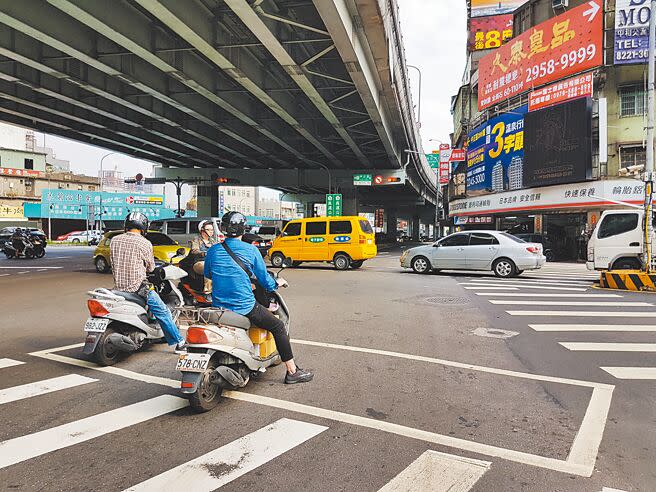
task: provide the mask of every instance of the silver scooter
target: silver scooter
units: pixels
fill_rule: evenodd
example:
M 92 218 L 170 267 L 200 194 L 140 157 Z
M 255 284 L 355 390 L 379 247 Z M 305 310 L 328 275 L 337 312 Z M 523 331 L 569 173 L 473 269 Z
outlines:
M 268 367 L 280 364 L 281 360 L 271 333 L 263 329 L 251 326 L 250 320 L 244 316 L 228 310 L 216 308 L 189 308 L 183 307 L 184 315 L 192 320 L 187 331 L 188 352 L 180 355 L 176 367 L 182 374 L 181 389 L 183 393 L 189 395 L 190 406 L 197 412 L 205 412 L 214 408 L 219 402 L 223 389 L 233 389 L 245 387 L 252 376 L 265 372 Z M 288 307 L 278 291 L 269 293 L 269 310 L 285 323 L 287 334 L 289 334 L 291 320 Z M 281 271 L 292 264 L 291 258 L 286 258 L 280 270 L 272 276 L 278 279 Z
M 139 350 L 150 342 L 164 340 L 164 334 L 159 324 L 149 312 L 144 298 L 134 293 L 99 288 L 87 293 L 90 298 L 87 302 L 90 315 L 84 326 L 86 337 L 83 353 L 89 355 L 99 364 L 103 366 L 113 365 L 125 355 Z M 169 306 L 177 322 L 180 307 L 184 304 L 183 296 L 178 287 L 179 280 L 187 276 L 187 272 L 172 264 L 173 259 L 186 255 L 185 249 L 180 248 L 168 263 L 156 261 L 156 268 L 148 276 L 149 281 L 153 284 L 165 303 Z

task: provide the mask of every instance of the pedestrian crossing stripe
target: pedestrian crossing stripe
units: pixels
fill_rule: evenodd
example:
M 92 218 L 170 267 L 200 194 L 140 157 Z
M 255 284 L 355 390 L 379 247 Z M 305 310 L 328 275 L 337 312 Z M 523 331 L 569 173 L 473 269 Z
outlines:
M 15 360 L 6 358 L 1 358 L 0 361 L 0 369 L 5 368 L 11 367 L 19 365 L 25 364 L 25 362 Z
M 63 376 L 49 379 L 12 387 L 0 390 L 0 405 L 53 392 L 71 388 L 82 385 L 98 381 L 98 380 L 75 374 L 70 374 Z
M 629 270 L 625 271 L 606 271 L 601 273 L 600 278 L 600 287 L 605 288 L 634 291 L 656 291 L 656 274 L 648 274 L 644 272 L 636 270 Z

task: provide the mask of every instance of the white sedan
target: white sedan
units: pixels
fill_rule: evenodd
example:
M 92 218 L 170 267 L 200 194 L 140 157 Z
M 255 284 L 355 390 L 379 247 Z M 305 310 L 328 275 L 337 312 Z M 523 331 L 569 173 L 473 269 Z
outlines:
M 486 230 L 461 232 L 445 237 L 431 245 L 421 246 L 406 250 L 400 258 L 402 268 L 411 268 L 417 273 L 427 273 L 433 270 L 470 270 L 493 271 L 496 276 L 505 278 L 519 275 L 525 270 L 533 270 L 541 268 L 546 262 L 542 245 L 538 243 L 530 243 L 504 232 Z

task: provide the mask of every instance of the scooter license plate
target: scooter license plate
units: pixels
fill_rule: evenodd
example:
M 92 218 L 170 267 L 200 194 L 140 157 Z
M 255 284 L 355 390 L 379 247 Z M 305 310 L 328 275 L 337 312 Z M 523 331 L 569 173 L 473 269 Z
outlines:
M 109 324 L 109 320 L 106 319 L 90 318 L 85 322 L 84 329 L 85 332 L 104 332 Z
M 206 353 L 189 353 L 185 354 L 180 354 L 177 362 L 176 369 L 177 370 L 185 372 L 203 372 L 207 369 L 211 356 Z

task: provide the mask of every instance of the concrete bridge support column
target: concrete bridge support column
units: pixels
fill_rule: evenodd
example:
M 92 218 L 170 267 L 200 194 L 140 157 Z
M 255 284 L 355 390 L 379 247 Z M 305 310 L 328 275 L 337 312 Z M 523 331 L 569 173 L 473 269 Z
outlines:
M 347 216 L 354 216 L 358 215 L 359 211 L 359 200 L 357 194 L 357 190 L 354 188 L 347 188 L 342 191 L 342 215 Z
M 419 241 L 420 233 L 420 219 L 419 215 L 413 215 L 411 224 L 412 234 L 411 236 L 413 241 L 417 242 Z
M 198 186 L 197 191 L 197 213 L 199 217 L 213 217 L 218 215 L 219 211 L 218 187 L 214 185 L 208 186 Z
M 396 240 L 397 229 L 398 213 L 397 209 L 393 208 L 386 208 L 386 235 L 389 241 L 395 242 Z

